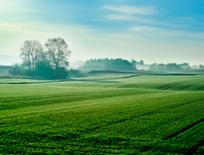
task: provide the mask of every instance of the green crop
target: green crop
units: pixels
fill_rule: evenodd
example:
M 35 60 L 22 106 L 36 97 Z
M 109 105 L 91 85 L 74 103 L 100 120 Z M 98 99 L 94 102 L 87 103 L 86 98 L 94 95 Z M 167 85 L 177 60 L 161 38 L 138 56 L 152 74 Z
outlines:
M 169 76 L 143 75 L 139 76 L 125 75 L 110 75 L 92 77 L 70 81 L 49 81 L 27 80 L 19 80 L 15 79 L 5 80 L 1 79 L 0 83 L 0 153 L 3 154 L 203 154 L 204 148 L 204 76 Z

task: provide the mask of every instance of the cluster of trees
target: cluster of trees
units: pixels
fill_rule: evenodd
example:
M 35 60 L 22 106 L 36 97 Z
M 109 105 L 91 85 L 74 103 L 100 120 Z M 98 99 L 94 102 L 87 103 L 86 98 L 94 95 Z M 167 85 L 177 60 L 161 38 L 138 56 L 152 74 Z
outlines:
M 199 66 L 200 70 L 204 70 L 204 65 L 201 65 Z
M 109 71 L 126 72 L 131 72 L 135 71 L 135 64 L 126 60 L 120 58 L 114 59 L 105 58 L 103 59 L 91 59 L 85 62 L 83 66 L 80 67 L 80 70 L 87 72 L 92 71 Z
M 160 64 L 154 63 L 155 64 L 151 64 L 149 67 L 150 72 L 151 71 L 158 72 L 177 72 L 188 71 L 192 70 L 192 69 L 188 63 L 179 64 L 175 63 Z
M 130 61 L 123 59 L 119 58 L 115 59 L 111 59 L 105 58 L 103 59 L 91 59 L 85 62 L 83 66 L 79 69 L 86 72 L 95 71 L 107 71 L 126 72 L 133 72 L 137 70 L 144 70 L 153 72 L 164 73 L 164 72 L 167 73 L 186 72 L 193 71 L 194 69 L 187 63 L 178 64 L 176 63 L 169 63 L 165 64 L 161 63 L 156 63 L 148 65 L 149 64 L 145 64 L 143 60 L 138 61 L 134 60 Z M 204 68 L 204 66 L 200 66 L 200 69 Z
M 47 79 L 63 79 L 68 77 L 68 68 L 69 64 L 68 59 L 71 53 L 71 52 L 68 48 L 68 46 L 64 39 L 60 38 L 51 38 L 46 42 L 44 48 L 43 45 L 38 41 L 32 40 L 28 40 L 24 42 L 23 47 L 20 49 L 21 53 L 20 55 L 23 61 L 24 62 L 20 65 L 15 65 L 11 71 L 12 74 L 21 74 L 30 76 L 35 77 L 39 77 Z
M 65 79 L 69 77 L 70 74 L 73 77 L 77 77 L 87 75 L 83 72 L 101 71 L 106 72 L 133 72 L 137 70 L 143 70 L 156 72 L 160 73 L 167 72 L 181 72 L 192 71 L 196 68 L 192 68 L 188 63 L 178 64 L 174 63 L 162 64 L 155 63 L 150 65 L 145 64 L 143 60 L 138 61 L 134 60 L 130 61 L 120 58 L 112 59 L 108 58 L 98 59 L 92 59 L 88 60 L 77 70 L 68 70 L 69 63 L 68 59 L 71 53 L 65 40 L 61 38 L 51 38 L 47 40 L 44 46 L 38 41 L 32 40 L 26 40 L 23 45 L 23 46 L 20 50 L 20 56 L 22 59 L 22 64 L 17 64 L 10 69 L 10 73 L 13 75 L 23 75 L 40 78 L 47 79 Z M 204 66 L 200 65 L 196 70 L 204 70 Z M 5 69 L 3 69 L 4 73 L 5 75 Z

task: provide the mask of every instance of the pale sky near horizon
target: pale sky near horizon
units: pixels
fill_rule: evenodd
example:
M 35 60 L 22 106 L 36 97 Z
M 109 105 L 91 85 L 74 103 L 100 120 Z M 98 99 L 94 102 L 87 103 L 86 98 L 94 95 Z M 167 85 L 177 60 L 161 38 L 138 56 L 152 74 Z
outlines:
M 138 60 L 143 59 L 146 63 L 163 62 L 179 62 L 177 63 L 187 62 L 193 64 L 204 64 L 204 1 L 202 0 L 122 0 L 28 0 L 0 0 L 0 64 L 11 64 L 18 61 L 19 49 L 25 40 L 38 40 L 44 43 L 49 37 L 61 37 L 66 40 L 72 53 L 70 60 L 73 61 L 85 60 L 90 58 L 117 57 L 121 57 L 127 59 L 134 59 Z

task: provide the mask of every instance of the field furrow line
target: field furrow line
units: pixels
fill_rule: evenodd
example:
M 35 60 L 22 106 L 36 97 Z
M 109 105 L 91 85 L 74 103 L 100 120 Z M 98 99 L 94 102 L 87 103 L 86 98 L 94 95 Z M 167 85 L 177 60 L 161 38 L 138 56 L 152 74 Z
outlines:
M 191 155 L 196 154 L 204 154 L 204 152 L 198 152 L 199 147 L 204 146 L 204 139 L 203 139 L 200 141 L 195 145 L 186 151 L 185 154 Z
M 200 120 L 195 122 L 177 131 L 162 138 L 163 140 L 167 140 L 173 138 L 186 131 L 195 126 L 204 122 L 204 119 L 202 119 Z

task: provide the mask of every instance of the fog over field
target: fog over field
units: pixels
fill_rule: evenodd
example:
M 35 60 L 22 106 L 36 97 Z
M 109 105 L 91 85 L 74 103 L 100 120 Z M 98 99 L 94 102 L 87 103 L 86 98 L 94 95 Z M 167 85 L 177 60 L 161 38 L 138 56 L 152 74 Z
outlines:
M 204 155 L 204 0 L 72 0 L 0 0 L 0 154 L 5 155 L 11 154 L 42 155 L 50 154 L 55 155 L 73 154 L 90 155 L 116 154 L 125 155 Z

